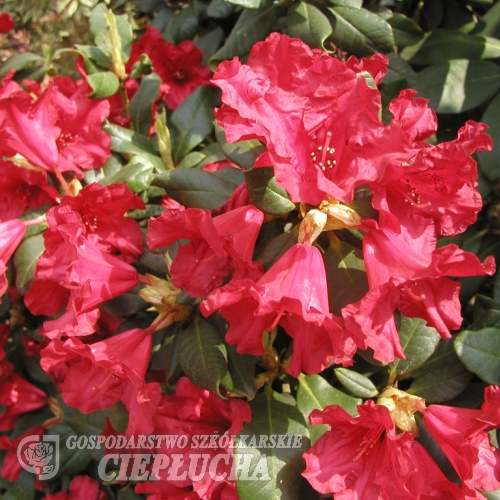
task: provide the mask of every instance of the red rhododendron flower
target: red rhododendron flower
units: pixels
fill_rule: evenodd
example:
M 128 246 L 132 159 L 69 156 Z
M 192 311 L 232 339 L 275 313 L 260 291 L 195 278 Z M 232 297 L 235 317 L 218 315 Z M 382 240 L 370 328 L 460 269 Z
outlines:
M 146 26 L 146 32 L 138 41 L 133 44 L 129 60 L 127 64 L 127 71 L 131 71 L 133 64 L 139 60 L 142 54 L 148 55 L 152 62 L 154 71 L 162 80 L 163 84 L 160 89 L 160 95 L 170 109 L 174 109 L 190 94 L 201 85 L 208 84 L 210 80 L 211 70 L 202 64 L 202 53 L 192 41 L 186 40 L 177 45 L 173 45 L 168 42 L 164 41 L 160 31 L 152 26 Z
M 491 444 L 488 431 L 500 428 L 500 386 L 490 386 L 485 389 L 484 396 L 485 400 L 480 410 L 439 405 L 430 405 L 424 415 L 424 425 L 448 458 L 462 481 L 462 489 L 467 499 L 481 499 L 485 498 L 476 490 L 488 492 L 500 490 L 500 451 Z
M 15 24 L 14 19 L 7 13 L 0 13 L 0 33 L 5 34 L 9 32 L 14 28 Z
M 5 273 L 7 270 L 7 263 L 23 239 L 26 229 L 24 223 L 16 219 L 5 222 L 0 222 L 0 298 L 4 294 L 8 286 L 8 282 Z
M 399 309 L 405 316 L 423 318 L 440 333 L 443 338 L 450 338 L 450 329 L 458 329 L 462 321 L 459 297 L 460 284 L 444 276 L 475 276 L 495 273 L 495 263 L 493 257 L 488 257 L 482 265 L 476 255 L 463 251 L 453 244 L 435 250 L 435 238 L 433 225 L 428 225 L 419 238 L 395 234 L 389 230 L 375 228 L 366 233 L 363 240 L 363 251 L 370 291 L 358 302 L 345 307 L 342 311 L 346 326 L 363 350 L 370 346 L 374 351 L 374 357 L 380 361 L 391 362 L 395 356 L 404 357 L 394 319 L 394 309 Z
M 158 409 L 158 414 L 155 420 L 155 434 L 168 434 L 188 436 L 188 447 L 175 445 L 170 447 L 164 443 L 157 449 L 157 453 L 164 453 L 170 456 L 174 453 L 182 455 L 181 465 L 175 480 L 168 477 L 167 470 L 160 471 L 160 482 L 166 481 L 178 487 L 192 486 L 195 492 L 203 499 L 216 499 L 220 498 L 237 499 L 231 479 L 232 463 L 232 449 L 233 443 L 231 437 L 241 432 L 244 422 L 251 422 L 251 411 L 250 406 L 247 402 L 240 399 L 231 399 L 224 400 L 206 390 L 201 389 L 193 384 L 190 380 L 185 377 L 180 379 L 176 386 L 176 394 L 163 397 Z M 202 449 L 203 453 L 212 458 L 221 454 L 227 455 L 228 460 L 218 460 L 217 474 L 222 477 L 220 481 L 216 481 L 207 473 L 207 469 L 202 469 L 201 477 L 196 481 L 192 481 L 190 477 L 180 479 L 188 470 L 192 455 L 200 454 L 200 448 L 195 446 L 194 435 L 215 435 L 219 437 L 226 435 L 227 446 Z
M 223 105 L 216 112 L 216 118 L 224 128 L 228 142 L 250 139 L 260 139 L 267 147 L 267 152 L 257 161 L 256 166 L 274 166 L 276 179 L 287 190 L 293 201 L 316 205 L 329 196 L 347 202 L 351 200 L 355 187 L 377 179 L 383 172 L 373 160 L 383 154 L 384 146 L 390 144 L 385 128 L 378 118 L 380 107 L 380 93 L 366 84 L 365 78 L 358 78 L 356 72 L 362 68 L 373 72 L 378 79 L 385 71 L 387 58 L 380 54 L 359 62 L 353 59 L 348 66 L 321 50 L 311 49 L 301 41 L 274 32 L 264 41 L 253 46 L 247 64 L 243 65 L 236 59 L 224 61 L 218 66 L 212 82 L 221 88 Z
M 235 281 L 213 291 L 200 306 L 201 313 L 207 316 L 218 310 L 230 324 L 226 337 L 228 343 L 237 345 L 238 352 L 260 355 L 264 352 L 262 338 L 264 330 L 271 331 L 279 322 L 295 340 L 293 357 L 288 371 L 295 376 L 302 370 L 311 373 L 317 373 L 323 369 L 332 361 L 342 362 L 353 357 L 355 345 L 347 340 L 338 319 L 330 315 L 324 263 L 319 249 L 309 245 L 297 244 L 292 247 L 256 282 L 245 280 Z M 344 349 L 348 350 L 347 357 Z
M 359 416 L 355 418 L 348 414 L 342 407 L 335 405 L 329 406 L 322 411 L 314 410 L 310 416 L 310 424 L 328 424 L 331 429 L 324 434 L 304 456 L 306 463 L 306 469 L 302 474 L 316 490 L 324 494 L 334 494 L 335 499 L 348 500 L 368 499 L 372 500 L 407 499 L 427 499 L 456 500 L 463 498 L 458 487 L 446 479 L 444 475 L 420 443 L 416 442 L 413 435 L 406 431 L 398 434 L 388 409 L 369 400 L 358 407 Z
M 10 77 L 6 77 L 3 88 L 0 92 L 0 130 L 3 136 L 3 140 L 0 146 L 0 154 L 13 158 L 17 153 L 28 160 L 30 164 L 43 170 L 60 172 L 73 171 L 80 178 L 84 177 L 82 170 L 96 169 L 101 167 L 110 155 L 110 136 L 102 130 L 102 125 L 109 113 L 109 105 L 106 101 L 92 100 L 87 97 L 87 84 L 83 81 L 75 82 L 68 78 L 56 77 L 35 101 L 29 93 L 10 83 Z
M 149 247 L 153 249 L 169 246 L 181 239 L 188 239 L 192 241 L 180 247 L 170 269 L 172 282 L 178 288 L 184 288 L 191 297 L 203 297 L 222 284 L 227 276 L 232 275 L 232 279 L 257 279 L 261 274 L 261 265 L 252 261 L 253 249 L 265 214 L 253 206 L 247 205 L 212 218 L 209 210 L 195 209 L 165 210 L 159 218 L 150 220 L 147 239 Z
M 28 210 L 33 210 L 44 204 L 50 205 L 54 205 L 60 197 L 59 192 L 47 183 L 47 176 L 45 172 L 38 172 L 19 167 L 12 162 L 0 160 L 0 220 L 3 221 L 13 219 L 22 215 Z
M 109 497 L 105 492 L 100 489 L 100 483 L 88 476 L 74 476 L 69 483 L 68 492 L 61 492 L 45 495 L 44 500 L 105 500 Z

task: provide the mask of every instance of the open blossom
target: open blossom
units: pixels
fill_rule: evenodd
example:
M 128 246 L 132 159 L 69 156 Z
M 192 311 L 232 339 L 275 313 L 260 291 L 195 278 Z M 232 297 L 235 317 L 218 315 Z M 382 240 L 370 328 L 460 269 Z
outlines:
M 79 178 L 83 177 L 83 170 L 96 169 L 101 167 L 110 155 L 110 137 L 102 130 L 102 126 L 109 113 L 109 105 L 106 101 L 89 99 L 87 86 L 84 81 L 74 82 L 70 78 L 56 77 L 49 84 L 47 88 L 34 99 L 32 95 L 13 82 L 11 74 L 3 80 L 4 87 L 0 91 L 0 129 L 3 138 L 0 147 L 0 154 L 11 158 L 18 154 L 25 158 L 32 166 L 43 170 L 60 172 L 73 171 Z
M 485 389 L 484 396 L 485 400 L 480 410 L 474 409 L 452 407 L 443 405 L 430 405 L 424 415 L 423 421 L 426 428 L 450 461 L 462 482 L 462 489 L 467 499 L 484 499 L 479 491 L 492 492 L 500 489 L 500 451 L 491 444 L 488 431 L 500 428 L 500 386 L 490 386 Z
M 358 407 L 359 417 L 352 417 L 342 407 L 335 405 L 329 406 L 322 411 L 314 410 L 310 416 L 310 424 L 327 424 L 332 428 L 322 436 L 304 456 L 306 463 L 306 470 L 302 474 L 318 492 L 326 494 L 334 494 L 335 499 L 348 500 L 368 499 L 372 500 L 411 499 L 459 500 L 464 498 L 459 488 L 448 480 L 420 443 L 415 440 L 413 434 L 407 431 L 398 434 L 387 407 L 375 404 L 371 399 Z
M 8 282 L 5 274 L 7 270 L 7 263 L 23 239 L 26 231 L 25 225 L 20 220 L 14 219 L 4 222 L 0 222 L 0 297 L 4 294 L 8 286 Z
M 352 357 L 356 348 L 340 327 L 339 320 L 330 314 L 324 263 L 320 251 L 313 246 L 298 243 L 292 247 L 257 281 L 245 280 L 235 281 L 213 291 L 200 306 L 201 313 L 207 316 L 218 310 L 230 325 L 226 337 L 228 343 L 237 345 L 238 352 L 259 355 L 263 354 L 264 350 L 262 339 L 264 331 L 271 331 L 280 323 L 289 335 L 295 339 L 293 356 L 287 371 L 296 376 L 301 370 L 311 373 L 318 373 L 334 360 L 341 363 Z
M 146 32 L 138 41 L 133 44 L 127 67 L 129 72 L 135 62 L 139 61 L 142 54 L 148 55 L 152 62 L 154 71 L 163 80 L 160 89 L 160 96 L 170 109 L 174 109 L 197 88 L 201 85 L 210 83 L 211 70 L 202 64 L 202 53 L 192 41 L 186 40 L 177 45 L 173 45 L 163 39 L 161 32 L 152 26 L 146 26 Z
M 261 266 L 252 260 L 255 243 L 265 215 L 253 205 L 245 205 L 212 218 L 209 210 L 195 209 L 172 209 L 164 211 L 160 217 L 150 220 L 147 239 L 149 247 L 153 249 L 169 246 L 182 239 L 192 240 L 179 248 L 170 269 L 173 284 L 178 288 L 184 288 L 191 297 L 204 297 L 213 290 L 221 286 L 226 278 L 231 275 L 233 280 L 244 279 L 257 279 L 261 274 Z

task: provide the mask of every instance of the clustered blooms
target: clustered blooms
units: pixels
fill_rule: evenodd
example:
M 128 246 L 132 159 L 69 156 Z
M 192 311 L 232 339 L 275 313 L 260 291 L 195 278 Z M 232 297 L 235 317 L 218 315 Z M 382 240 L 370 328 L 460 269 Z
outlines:
M 387 126 L 380 121 L 381 97 L 376 87 L 385 74 L 388 61 L 384 55 L 344 63 L 297 40 L 276 33 L 254 47 L 245 65 L 237 59 L 221 62 L 211 82 L 222 90 L 222 105 L 214 112 L 230 143 L 254 138 L 266 146 L 254 168 L 273 167 L 276 181 L 298 207 L 297 227 L 290 231 L 293 240 L 267 268 L 253 258 L 268 215 L 252 204 L 245 186 L 237 188 L 229 201 L 214 211 L 162 203 L 164 211 L 144 228 L 126 212 L 145 209 L 144 201 L 124 184 L 80 184 L 85 171 L 102 168 L 110 154 L 110 137 L 101 129 L 106 118 L 121 122 L 121 101 L 89 99 L 87 83 L 56 76 L 43 85 L 25 81 L 23 89 L 9 74 L 0 90 L 0 171 L 0 293 L 8 291 L 7 264 L 31 224 L 44 224 L 43 249 L 23 302 L 31 314 L 46 317 L 39 331 L 41 366 L 60 390 L 63 402 L 87 414 L 122 403 L 129 413 L 125 434 L 237 435 L 252 418 L 250 404 L 238 398 L 222 398 L 195 386 L 186 376 L 178 379 L 174 394 L 162 394 L 162 387 L 149 368 L 155 330 L 189 319 L 196 298 L 203 317 L 219 313 L 228 324 L 226 341 L 243 354 L 264 355 L 270 350 L 266 342 L 280 327 L 294 341 L 282 365 L 290 375 L 315 374 L 334 363 L 350 366 L 357 351 L 371 349 L 376 360 L 387 363 L 404 356 L 394 318 L 395 311 L 424 320 L 445 338 L 461 326 L 459 284 L 448 277 L 491 275 L 496 270 L 492 256 L 483 261 L 455 245 L 437 246 L 438 236 L 460 234 L 474 221 L 481 207 L 472 153 L 493 147 L 482 123 L 466 122 L 455 141 L 435 145 L 425 142 L 437 131 L 437 117 L 412 90 L 405 90 L 388 107 L 393 117 Z M 310 422 L 331 427 L 304 456 L 307 466 L 303 474 L 317 491 L 344 499 L 370 498 L 481 498 L 479 491 L 500 489 L 499 452 L 491 447 L 488 431 L 500 428 L 500 388 L 488 387 L 480 411 L 425 404 L 393 391 L 359 406 L 356 418 L 337 405 L 312 412 Z M 160 97 L 172 110 L 199 85 L 209 83 L 210 72 L 201 62 L 202 53 L 189 41 L 173 46 L 163 40 L 159 31 L 150 27 L 132 48 L 127 71 L 146 53 L 161 80 Z M 345 229 L 361 235 L 368 290 L 362 298 L 333 312 L 324 250 L 337 244 Z M 46 406 L 47 395 L 15 374 L 3 351 L 10 330 L 4 324 L 0 330 L 0 406 L 0 431 L 11 430 L 19 414 Z M 137 493 L 151 493 L 151 499 L 238 499 L 235 481 L 209 478 L 173 480 L 164 473 L 157 482 L 137 484 Z M 105 303 L 143 285 L 139 295 L 156 307 L 159 317 L 147 326 L 130 328 L 125 320 L 106 311 Z M 417 440 L 413 413 L 423 412 L 423 424 L 450 460 L 462 484 L 450 482 Z M 138 262 L 146 244 L 151 251 L 179 243 L 166 280 L 153 275 L 141 276 Z M 69 492 L 46 495 L 47 500 L 106 496 L 92 479 L 78 475 L 70 483 Z M 40 220 L 20 221 L 22 214 L 45 205 L 49 209 Z M 20 472 L 6 459 L 2 476 L 14 479 Z M 369 194 L 369 211 L 356 210 L 361 191 Z M 16 443 L 1 436 L 0 447 L 13 453 Z M 187 458 L 197 451 L 188 447 L 176 450 Z M 182 292 L 193 302 L 177 303 Z M 232 463 L 227 463 L 219 471 L 230 473 Z M 132 93 L 138 85 L 131 80 L 127 90 Z M 105 433 L 117 433 L 109 421 Z M 47 425 L 31 431 L 41 435 Z

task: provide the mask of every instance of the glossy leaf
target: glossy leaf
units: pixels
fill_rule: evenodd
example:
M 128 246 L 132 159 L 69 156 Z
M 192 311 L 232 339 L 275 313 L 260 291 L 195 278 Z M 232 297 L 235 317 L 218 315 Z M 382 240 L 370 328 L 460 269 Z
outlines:
M 341 240 L 338 240 L 330 244 L 323 255 L 327 276 L 328 289 L 330 309 L 333 314 L 339 315 L 342 308 L 361 299 L 368 292 L 368 283 L 361 250 Z
M 274 175 L 274 170 L 270 167 L 260 167 L 245 171 L 245 178 L 250 198 L 253 204 L 265 213 L 272 215 L 283 215 L 295 209 L 295 204 L 289 198 L 287 193 L 276 181 Z
M 152 124 L 153 116 L 153 104 L 158 97 L 161 80 L 156 74 L 152 73 L 152 74 L 143 76 L 138 90 L 130 102 L 129 107 L 134 130 L 135 130 L 144 135 L 148 135 Z
M 324 49 L 324 42 L 332 33 L 332 27 L 327 17 L 318 9 L 313 5 L 303 2 L 299 2 L 298 4 L 292 5 L 287 14 L 287 22 L 288 32 L 291 37 L 300 39 L 313 48 L 320 48 Z
M 212 325 L 198 316 L 181 335 L 179 342 L 179 363 L 187 377 L 197 386 L 220 395 L 219 388 L 220 383 L 226 373 L 228 368 L 226 347 L 220 334 Z
M 299 376 L 299 385 L 297 393 L 297 407 L 303 414 L 307 423 L 309 420 L 309 416 L 314 409 L 323 409 L 331 405 L 339 405 L 353 416 L 357 416 L 357 405 L 362 404 L 362 400 L 348 395 L 331 386 L 324 378 L 319 375 L 315 375 L 307 376 L 301 373 Z M 309 432 L 311 440 L 311 444 L 314 444 L 325 431 L 329 430 L 329 425 L 309 425 Z
M 231 59 L 235 56 L 244 56 L 248 54 L 255 43 L 264 39 L 270 34 L 274 23 L 279 15 L 279 6 L 276 5 L 272 5 L 263 9 L 254 10 L 250 9 L 243 10 L 238 19 L 225 43 L 214 55 L 210 60 L 208 66 L 214 71 L 220 61 Z
M 192 39 L 195 35 L 198 27 L 198 18 L 195 7 L 192 5 L 188 5 L 184 8 L 179 10 L 171 19 L 163 32 L 164 38 L 168 41 L 174 44 L 178 44 L 183 41 Z
M 92 92 L 89 97 L 99 99 L 111 97 L 113 95 L 119 90 L 120 83 L 118 78 L 112 71 L 104 71 L 91 74 L 87 76 L 87 81 L 92 90 Z
M 500 95 L 497 95 L 491 102 L 482 116 L 481 121 L 489 126 L 488 130 L 485 131 L 493 140 L 495 145 L 500 143 Z M 496 180 L 500 178 L 500 148 L 494 147 L 492 152 L 477 152 L 477 158 L 479 167 L 484 174 L 491 180 Z
M 459 59 L 432 65 L 418 73 L 418 82 L 414 87 L 419 93 L 419 97 L 430 99 L 429 105 L 439 113 L 445 113 L 452 114 L 470 110 L 485 102 L 500 90 L 500 68 L 495 63 L 484 61 L 471 61 L 463 59 Z
M 14 255 L 14 264 L 16 271 L 16 287 L 21 294 L 25 294 L 29 290 L 31 282 L 34 277 L 34 272 L 38 261 L 45 249 L 43 235 L 39 234 L 25 239 L 19 246 Z
M 219 126 L 215 127 L 217 141 L 226 157 L 238 165 L 246 169 L 252 168 L 257 158 L 266 150 L 263 144 L 257 140 L 250 140 L 242 141 L 231 144 L 227 142 L 225 136 L 223 128 Z
M 251 403 L 252 411 L 252 422 L 244 425 L 240 436 L 245 435 L 245 447 L 240 437 L 235 452 L 239 455 L 244 455 L 245 460 L 251 459 L 249 466 L 244 466 L 237 480 L 237 489 L 240 500 L 273 500 L 277 499 L 288 500 L 300 500 L 300 490 L 298 486 L 305 464 L 301 454 L 310 447 L 306 424 L 302 413 L 283 396 L 271 390 L 267 390 L 263 393 L 259 393 Z M 300 445 L 294 448 L 288 447 L 279 447 L 259 448 L 260 436 L 268 436 L 285 435 L 292 437 L 291 442 Z M 256 446 L 248 446 L 255 435 Z M 262 473 L 258 474 L 260 464 Z M 242 458 L 240 463 L 247 463 Z M 251 480 L 252 475 L 256 478 Z
M 228 392 L 230 396 L 237 397 L 245 397 L 249 400 L 253 399 L 257 391 L 255 383 L 255 371 L 258 358 L 251 355 L 241 354 L 236 351 L 236 347 L 232 345 L 226 345 L 228 356 L 228 371 L 222 382 L 222 384 Z
M 240 7 L 247 9 L 257 9 L 265 7 L 269 5 L 269 4 L 273 2 L 269 0 L 227 0 L 227 2 Z
M 356 8 L 361 8 L 363 3 L 363 0 L 328 0 L 328 3 L 332 5 L 337 6 Z
M 394 45 L 394 40 L 391 26 L 379 16 L 365 9 L 359 9 L 341 6 L 327 9 L 334 15 L 333 33 L 331 39 L 336 46 L 350 53 L 360 56 L 368 56 L 378 52 L 389 52 L 393 51 Z
M 432 355 L 438 344 L 441 338 L 435 328 L 426 326 L 426 321 L 420 318 L 407 318 L 403 316 L 401 319 L 401 324 L 398 331 L 400 338 L 401 345 L 407 359 L 397 359 L 389 365 L 389 371 L 397 374 L 398 378 L 405 378 L 409 374 L 420 366 Z
M 202 208 L 211 210 L 218 207 L 229 199 L 237 186 L 231 182 L 225 180 L 211 173 L 202 170 L 194 169 L 184 169 L 180 170 L 173 170 L 162 173 L 153 180 L 152 184 L 165 189 L 171 197 L 188 208 Z
M 440 63 L 447 60 L 458 59 L 492 59 L 500 57 L 500 41 L 494 38 L 477 36 L 470 35 L 457 30 L 448 30 L 440 29 L 432 32 L 417 47 L 409 47 L 400 53 L 401 57 L 409 61 L 412 65 L 423 66 Z
M 28 52 L 18 53 L 14 55 L 1 64 L 0 71 L 0 78 L 5 77 L 11 70 L 19 71 L 28 67 L 36 63 L 42 65 L 46 62 L 44 58 L 34 53 Z
M 424 35 L 424 33 L 418 25 L 411 19 L 401 14 L 395 14 L 386 20 L 387 22 L 392 28 L 394 39 L 394 44 L 398 47 L 405 47 L 417 43 Z
M 496 385 L 500 385 L 500 329 L 496 328 L 486 328 L 476 331 L 464 330 L 454 340 L 455 351 L 460 359 L 470 371 L 489 384 Z
M 338 380 L 348 391 L 356 397 L 363 398 L 371 398 L 378 395 L 378 390 L 369 378 L 355 371 L 344 368 L 336 368 L 334 371 Z
M 171 120 L 173 129 L 172 138 L 172 156 L 174 161 L 178 161 L 204 140 L 213 130 L 213 109 L 214 103 L 213 94 L 208 87 L 201 86 L 185 99 L 176 109 L 171 116 Z
M 453 346 L 453 340 L 449 340 L 440 342 L 432 356 L 415 371 L 412 374 L 413 381 L 407 392 L 421 397 L 425 398 L 427 403 L 439 403 L 451 400 L 463 392 L 472 377 L 455 353 Z

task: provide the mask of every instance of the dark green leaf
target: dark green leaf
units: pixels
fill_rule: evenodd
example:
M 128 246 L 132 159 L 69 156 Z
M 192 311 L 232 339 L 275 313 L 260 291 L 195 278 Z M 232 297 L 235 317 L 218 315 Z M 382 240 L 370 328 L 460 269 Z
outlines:
M 311 47 L 324 49 L 324 42 L 332 33 L 332 27 L 327 17 L 322 12 L 312 5 L 304 2 L 292 5 L 288 11 L 287 18 L 288 34 L 292 37 L 300 39 Z
M 489 126 L 488 130 L 485 131 L 492 138 L 495 145 L 500 144 L 500 95 L 497 95 L 491 102 L 482 116 L 481 121 Z M 492 152 L 478 152 L 477 155 L 478 163 L 480 170 L 491 180 L 496 180 L 500 178 L 500 148 L 494 147 Z
M 397 54 L 392 53 L 388 55 L 390 61 L 387 74 L 383 80 L 384 85 L 390 82 L 404 78 L 407 82 L 407 86 L 413 87 L 417 83 L 418 79 L 417 75 L 408 63 Z
M 338 6 L 356 8 L 361 8 L 363 3 L 363 0 L 328 0 L 328 1 L 331 5 Z
M 150 157 L 146 155 L 136 155 L 127 165 L 123 167 L 114 175 L 106 178 L 101 181 L 101 184 L 108 185 L 119 183 L 126 183 L 133 192 L 140 193 L 147 190 L 150 186 L 152 181 L 155 177 L 153 173 L 154 169 L 154 165 L 149 160 Z
M 179 346 L 179 362 L 187 377 L 197 386 L 210 391 L 216 394 L 220 395 L 219 386 L 228 369 L 227 350 L 223 340 L 220 334 L 212 325 L 198 316 L 185 331 L 181 335 Z
M 220 47 L 224 40 L 224 32 L 219 26 L 196 41 L 197 46 L 203 53 L 203 64 L 206 65 L 211 57 L 213 56 Z M 228 5 L 226 1 L 221 0 Z
M 195 147 L 202 142 L 205 137 L 211 133 L 213 129 L 213 115 L 214 97 L 211 91 L 208 87 L 202 86 L 197 89 L 176 108 L 171 117 L 173 129 L 172 146 L 172 154 L 174 161 L 178 161 Z
M 163 33 L 165 39 L 174 44 L 178 44 L 185 40 L 191 40 L 196 34 L 198 26 L 198 18 L 195 7 L 192 5 L 186 5 L 188 6 L 178 11 L 172 19 L 168 23 Z
M 0 491 L 2 491 L 2 500 L 34 500 L 36 490 L 34 485 L 35 479 L 35 474 L 22 470 L 17 482 L 11 482 L 4 478 L 0 477 Z M 1 490 L 5 489 L 5 491 Z
M 43 57 L 33 53 L 29 52 L 25 52 L 23 53 L 19 53 L 14 55 L 8 59 L 1 65 L 0 70 L 0 78 L 5 77 L 10 71 L 14 70 L 19 71 L 28 67 L 36 63 L 39 65 L 44 65 L 46 62 Z
M 369 378 L 355 371 L 344 368 L 336 368 L 334 371 L 337 378 L 342 385 L 352 394 L 357 397 L 364 398 L 371 398 L 378 395 L 378 390 Z
M 259 262 L 267 269 L 275 262 L 290 248 L 297 243 L 298 231 L 283 232 L 274 238 L 261 250 L 257 254 L 255 260 Z
M 426 321 L 419 318 L 407 318 L 402 316 L 399 330 L 400 342 L 407 359 L 397 359 L 389 365 L 389 371 L 397 374 L 399 378 L 404 378 L 413 371 L 423 364 L 432 354 L 436 348 L 440 340 L 440 336 L 436 330 L 432 327 L 426 326 Z
M 297 393 L 297 407 L 303 414 L 307 422 L 312 411 L 316 409 L 322 410 L 330 405 L 339 405 L 353 416 L 357 416 L 357 405 L 362 404 L 362 400 L 348 395 L 332 387 L 324 378 L 318 375 L 307 376 L 301 373 L 299 376 L 299 385 Z M 311 444 L 314 444 L 325 431 L 329 430 L 329 425 L 309 425 L 309 432 L 311 440 Z
M 37 262 L 44 251 L 44 241 L 42 233 L 25 239 L 18 248 L 14 256 L 14 264 L 16 271 L 16 287 L 21 294 L 25 294 L 29 290 L 31 282 L 34 277 L 34 273 Z
M 418 73 L 418 82 L 414 88 L 419 91 L 419 96 L 430 99 L 429 107 L 433 108 L 439 113 L 446 113 L 450 114 L 463 112 L 474 108 L 491 98 L 500 88 L 500 69 L 497 64 L 485 61 L 473 61 L 458 59 L 429 66 Z
M 283 215 L 295 209 L 295 204 L 290 200 L 286 191 L 276 181 L 274 175 L 274 171 L 272 167 L 261 167 L 249 169 L 245 171 L 245 178 L 250 198 L 253 204 L 265 213 L 273 215 Z
M 165 189 L 170 196 L 180 203 L 189 208 L 197 208 L 212 209 L 217 208 L 229 199 L 237 186 L 211 173 L 202 170 L 194 169 L 173 170 L 165 172 L 159 175 L 153 180 L 152 184 Z
M 227 0 L 228 2 L 237 6 L 242 7 L 246 9 L 257 9 L 265 7 L 269 5 L 269 4 L 273 2 L 269 0 Z
M 272 5 L 263 9 L 254 10 L 252 9 L 247 9 L 242 12 L 228 38 L 225 44 L 216 53 L 210 60 L 208 66 L 214 71 L 220 61 L 231 59 L 235 56 L 241 57 L 247 55 L 255 43 L 266 38 L 271 32 L 280 10 L 279 6 Z
M 108 124 L 104 126 L 104 130 L 111 136 L 111 149 L 117 153 L 136 154 L 147 153 L 154 156 L 156 152 L 147 137 L 137 132 L 112 124 Z M 157 157 L 161 164 L 161 159 Z
M 134 129 L 140 133 L 147 136 L 149 133 L 151 127 L 153 116 L 153 105 L 158 95 L 161 82 L 161 78 L 153 73 L 142 77 L 141 83 L 139 88 L 130 102 L 129 107 Z
M 387 20 L 388 24 L 392 27 L 394 39 L 394 44 L 398 47 L 404 47 L 415 44 L 422 38 L 424 34 L 420 27 L 411 19 L 401 14 L 395 14 Z
M 337 239 L 337 242 L 331 244 L 324 253 L 324 259 L 327 276 L 328 292 L 331 312 L 340 316 L 340 310 L 348 304 L 356 302 L 362 298 L 368 290 L 368 284 L 361 250 L 354 247 L 350 244 Z
M 359 9 L 341 6 L 327 9 L 334 15 L 333 33 L 331 39 L 336 46 L 350 53 L 360 56 L 368 56 L 378 52 L 389 52 L 393 51 L 394 45 L 394 40 L 391 26 L 379 16 L 365 9 Z
M 212 0 L 209 5 L 207 9 L 207 16 L 217 19 L 224 19 L 228 17 L 233 13 L 234 13 L 237 7 L 233 4 L 225 0 Z
M 425 398 L 427 403 L 439 403 L 448 401 L 459 395 L 467 386 L 472 376 L 458 358 L 454 350 L 452 339 L 439 342 L 434 354 L 415 371 L 412 374 L 413 382 L 407 392 L 421 397 Z
M 300 411 L 283 396 L 275 392 L 267 390 L 263 393 L 259 393 L 251 403 L 252 411 L 252 422 L 244 425 L 240 436 L 247 436 L 245 447 L 239 437 L 236 452 L 236 462 L 243 455 L 239 462 L 245 465 L 237 476 L 237 489 L 240 500 L 274 500 L 278 499 L 289 500 L 300 500 L 300 490 L 298 486 L 305 463 L 301 454 L 310 447 L 306 424 Z M 285 435 L 290 436 L 290 442 L 298 447 L 279 447 L 259 448 L 260 436 L 270 437 L 278 435 Z M 256 446 L 248 446 L 255 435 Z
M 259 140 L 250 140 L 242 141 L 231 144 L 227 142 L 225 136 L 223 128 L 217 125 L 215 129 L 217 141 L 226 157 L 238 165 L 246 169 L 252 168 L 256 159 L 265 151 L 265 147 Z
M 249 400 L 253 399 L 256 393 L 257 389 L 255 385 L 255 370 L 257 361 L 257 357 L 250 355 L 237 353 L 235 346 L 227 345 L 228 361 L 228 371 L 223 381 L 223 385 L 228 391 L 230 396 L 240 397 L 244 396 Z
M 479 59 L 498 58 L 500 55 L 500 40 L 485 37 L 469 35 L 460 31 L 439 29 L 434 31 L 427 35 L 424 40 L 415 47 L 409 47 L 405 49 L 400 53 L 401 57 L 409 61 L 412 65 L 423 66 L 440 63 L 444 61 L 456 59 Z
M 493 37 L 499 39 L 500 37 L 500 4 L 496 3 L 495 5 L 490 8 L 477 24 L 472 33 L 474 34 Z
M 115 74 L 110 71 L 104 71 L 91 74 L 87 76 L 87 81 L 90 86 L 93 90 L 89 97 L 99 99 L 106 98 L 111 96 L 115 94 L 119 89 L 120 83 L 118 78 Z
M 485 328 L 477 331 L 466 330 L 460 333 L 454 340 L 455 351 L 460 359 L 470 371 L 474 373 L 486 383 L 494 385 L 500 385 L 500 329 L 496 328 Z

